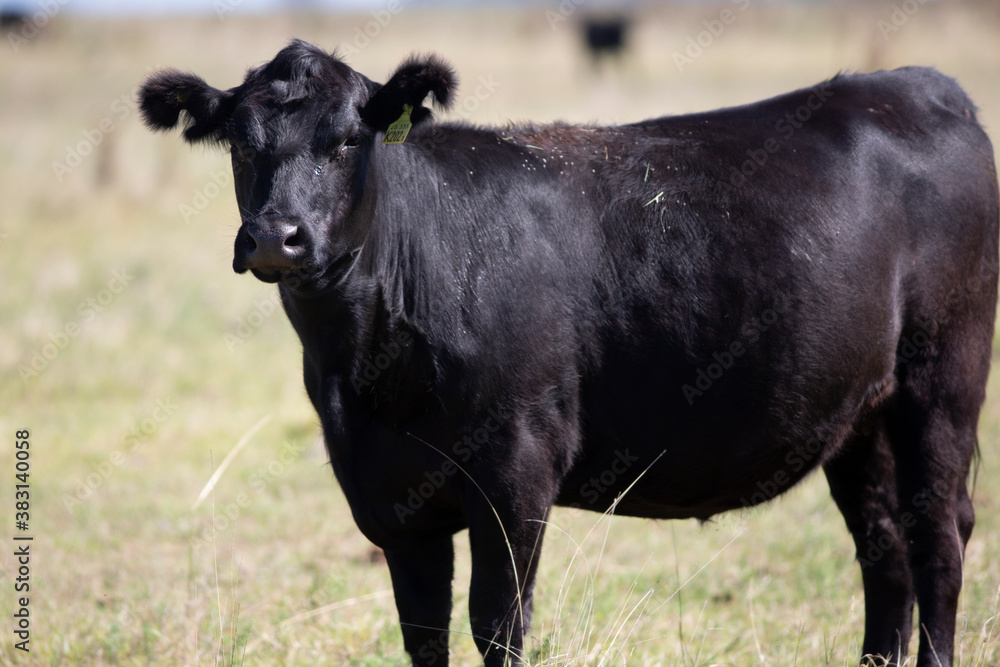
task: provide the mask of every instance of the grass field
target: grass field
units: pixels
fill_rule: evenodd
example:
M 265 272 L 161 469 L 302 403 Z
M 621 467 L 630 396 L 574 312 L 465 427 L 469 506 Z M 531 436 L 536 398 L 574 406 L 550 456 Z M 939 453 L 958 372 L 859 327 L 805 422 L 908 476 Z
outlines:
M 0 516 L 4 517 L 0 600 L 2 664 L 181 664 L 406 665 L 386 565 L 356 529 L 321 448 L 318 423 L 302 387 L 299 343 L 274 300 L 274 289 L 230 270 L 232 240 L 238 225 L 227 156 L 144 131 L 135 108 L 134 89 L 151 68 L 170 65 L 195 71 L 220 88 L 238 84 L 246 67 L 267 60 L 293 35 L 331 48 L 347 43 L 352 67 L 380 80 L 409 52 L 437 50 L 456 66 L 464 83 L 453 117 L 490 124 L 522 119 L 615 122 L 741 103 L 817 82 L 837 72 L 930 64 L 959 79 L 978 104 L 987 131 L 1000 138 L 1000 8 L 991 3 L 787 5 L 753 0 L 709 6 L 663 5 L 639 10 L 632 49 L 621 64 L 593 72 L 579 47 L 576 26 L 588 3 L 487 10 L 403 10 L 375 29 L 372 15 L 97 20 L 59 14 L 34 38 L 0 44 L 0 313 L 0 431 L 10 444 L 0 448 Z M 703 527 L 693 521 L 653 522 L 555 510 L 540 569 L 530 650 L 534 665 L 851 665 L 859 658 L 864 605 L 853 544 L 819 474 L 763 509 L 720 516 Z M 1000 381 L 994 373 L 980 428 L 982 461 L 975 490 L 978 523 L 968 548 L 959 619 L 959 665 L 1000 665 Z M 30 429 L 31 653 L 14 649 L 14 447 L 16 430 Z M 466 609 L 469 564 L 465 535 L 459 535 L 452 650 L 454 665 L 476 664 Z M 676 59 L 725 8 L 735 17 L 688 63 Z M 210 496 L 197 500 L 216 468 L 238 446 Z

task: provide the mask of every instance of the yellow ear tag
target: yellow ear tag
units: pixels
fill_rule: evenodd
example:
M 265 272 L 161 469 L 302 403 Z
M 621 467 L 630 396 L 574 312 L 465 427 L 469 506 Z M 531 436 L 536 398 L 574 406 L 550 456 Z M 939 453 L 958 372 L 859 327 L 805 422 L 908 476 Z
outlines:
M 404 142 L 407 135 L 412 126 L 410 115 L 414 107 L 409 104 L 404 104 L 402 115 L 387 128 L 382 144 L 399 144 Z

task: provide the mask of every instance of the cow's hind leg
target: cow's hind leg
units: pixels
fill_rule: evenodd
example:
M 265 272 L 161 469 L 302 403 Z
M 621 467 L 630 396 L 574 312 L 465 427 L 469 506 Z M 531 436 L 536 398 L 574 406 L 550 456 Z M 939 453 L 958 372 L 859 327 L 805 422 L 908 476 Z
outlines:
M 454 554 L 451 536 L 420 548 L 404 550 L 386 550 L 385 555 L 389 568 L 406 651 L 410 656 L 414 666 L 433 665 L 437 667 L 446 667 L 448 663 L 448 633 L 452 604 L 452 586 Z
M 901 664 L 910 641 L 914 595 L 903 525 L 899 511 L 895 478 L 895 466 L 882 423 L 877 417 L 865 430 L 871 429 L 870 435 L 854 434 L 836 457 L 825 464 L 824 469 L 834 498 L 854 539 L 858 561 L 861 566 L 865 604 L 865 631 L 863 645 L 864 662 L 874 665 Z
M 955 318 L 941 325 L 921 352 L 897 369 L 900 384 L 892 411 L 886 417 L 896 466 L 901 515 L 908 520 L 909 558 L 919 609 L 919 641 L 918 667 L 951 666 L 959 595 L 962 586 L 964 550 L 975 520 L 966 485 L 977 442 L 976 431 L 990 360 L 991 327 Z

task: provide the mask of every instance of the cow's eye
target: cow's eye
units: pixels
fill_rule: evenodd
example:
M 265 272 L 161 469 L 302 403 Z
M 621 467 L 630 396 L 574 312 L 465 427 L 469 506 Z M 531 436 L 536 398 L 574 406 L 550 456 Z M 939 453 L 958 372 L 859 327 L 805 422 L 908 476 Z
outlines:
M 324 170 L 324 166 L 322 165 L 316 165 L 314 168 L 314 174 L 318 175 L 322 174 Z
M 361 134 L 354 134 L 346 139 L 344 146 L 350 148 L 357 147 L 361 142 Z

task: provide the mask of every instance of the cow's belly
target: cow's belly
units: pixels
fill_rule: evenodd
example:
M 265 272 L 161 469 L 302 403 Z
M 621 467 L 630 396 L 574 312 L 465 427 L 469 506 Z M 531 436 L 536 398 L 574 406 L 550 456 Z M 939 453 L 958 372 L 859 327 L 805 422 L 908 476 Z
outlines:
M 736 440 L 721 443 L 683 442 L 665 438 L 657 441 L 610 448 L 610 452 L 586 457 L 567 477 L 559 495 L 558 504 L 602 512 L 614 506 L 614 514 L 654 518 L 707 518 L 715 514 L 761 503 L 783 493 L 814 469 L 831 448 L 820 446 L 819 441 L 793 445 L 759 440 L 752 443 Z
M 655 518 L 707 517 L 720 512 L 758 504 L 784 492 L 825 461 L 840 447 L 874 396 L 884 397 L 884 387 L 891 385 L 892 355 L 875 349 L 854 363 L 855 372 L 837 375 L 819 367 L 813 376 L 765 377 L 752 368 L 731 368 L 698 396 L 685 395 L 681 382 L 664 382 L 647 372 L 647 383 L 601 385 L 627 388 L 616 392 L 593 389 L 584 397 L 584 423 L 581 452 L 560 488 L 558 504 L 604 512 L 617 501 L 614 513 Z

